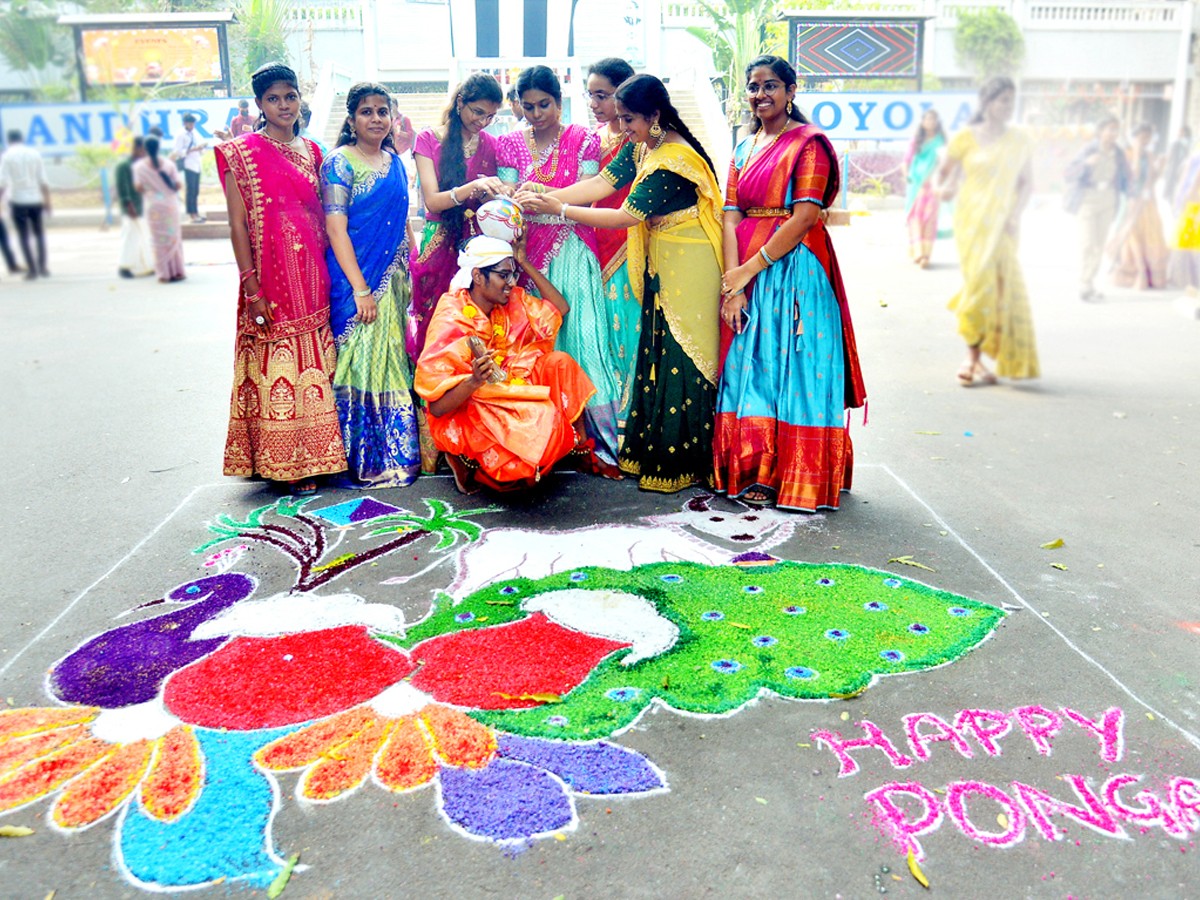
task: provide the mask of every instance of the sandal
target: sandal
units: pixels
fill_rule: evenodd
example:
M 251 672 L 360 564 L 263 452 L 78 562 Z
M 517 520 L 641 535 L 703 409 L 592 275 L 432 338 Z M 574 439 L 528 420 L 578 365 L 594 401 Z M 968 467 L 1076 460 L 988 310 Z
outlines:
M 605 462 L 596 455 L 594 448 L 594 440 L 588 439 L 577 445 L 568 455 L 569 464 L 573 464 L 577 471 L 599 476 L 616 481 L 625 480 L 618 466 Z
M 286 482 L 286 488 L 287 492 L 294 496 L 303 497 L 313 496 L 317 493 L 318 486 L 315 480 L 310 479 L 301 479 L 294 481 Z
M 998 379 L 996 375 L 987 369 L 980 363 L 976 363 L 973 370 L 973 379 L 976 384 L 985 385 L 985 386 L 998 384 Z
M 477 493 L 481 489 L 475 481 L 474 474 L 471 468 L 463 458 L 458 455 L 448 452 L 444 454 L 444 458 L 452 473 L 456 488 L 461 494 L 470 495 Z
M 957 371 L 956 376 L 960 384 L 964 387 L 969 387 L 974 386 L 975 382 L 974 374 L 975 366 L 972 362 L 967 362 Z

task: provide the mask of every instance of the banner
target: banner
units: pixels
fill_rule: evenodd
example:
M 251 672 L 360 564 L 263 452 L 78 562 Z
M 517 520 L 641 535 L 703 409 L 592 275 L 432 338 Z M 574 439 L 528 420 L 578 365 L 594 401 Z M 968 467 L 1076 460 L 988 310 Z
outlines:
M 829 79 L 842 77 L 865 78 L 914 78 L 919 76 L 923 21 L 919 20 L 892 20 L 840 19 L 834 22 L 824 17 L 803 18 L 789 17 L 791 60 L 800 78 Z
M 155 125 L 163 130 L 168 145 L 182 129 L 182 116 L 189 112 L 197 118 L 196 133 L 203 138 L 212 138 L 215 129 L 226 130 L 237 113 L 238 98 L 158 100 L 134 104 L 86 103 L 60 104 L 6 104 L 0 107 L 0 134 L 16 128 L 22 133 L 28 145 L 37 149 L 45 156 L 70 156 L 81 145 L 97 144 L 121 147 L 135 134 L 146 135 Z M 254 99 L 250 98 L 252 114 L 257 115 Z
M 224 82 L 218 28 L 212 27 L 149 28 L 84 30 L 80 31 L 80 43 L 86 80 L 89 86 L 180 84 L 185 83 L 215 83 Z
M 947 134 L 959 130 L 968 123 L 974 111 L 977 96 L 972 92 L 817 92 L 813 93 L 796 93 L 795 104 L 833 140 L 894 140 L 911 138 L 927 108 L 937 110 Z

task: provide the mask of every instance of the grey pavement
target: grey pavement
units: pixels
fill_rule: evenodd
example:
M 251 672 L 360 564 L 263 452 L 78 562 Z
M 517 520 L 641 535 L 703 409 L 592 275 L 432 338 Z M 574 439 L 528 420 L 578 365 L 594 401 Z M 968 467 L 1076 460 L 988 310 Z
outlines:
M 856 897 L 923 894 L 881 820 L 880 787 L 911 783 L 889 795 L 908 824 L 919 819 L 918 783 L 943 814 L 919 838 L 931 893 L 949 897 L 1183 897 L 1200 895 L 1199 811 L 1177 808 L 1200 800 L 1180 779 L 1200 780 L 1200 583 L 1195 562 L 1200 541 L 1200 323 L 1175 293 L 1110 291 L 1104 303 L 1083 304 L 1075 293 L 1075 226 L 1052 198 L 1039 198 L 1025 218 L 1022 252 L 1035 314 L 1044 377 L 1030 384 L 962 389 L 953 376 L 963 352 L 945 304 L 959 283 L 952 243 L 941 242 L 926 272 L 907 262 L 901 215 L 878 212 L 834 233 L 851 302 L 870 400 L 868 425 L 854 413 L 855 483 L 838 512 L 785 518 L 791 536 L 767 551 L 786 560 L 868 566 L 1008 610 L 992 638 L 944 667 L 877 680 L 855 698 L 805 702 L 769 695 L 727 717 L 705 718 L 656 707 L 612 741 L 654 762 L 670 787 L 646 797 L 576 797 L 577 824 L 540 839 L 504 847 L 465 837 L 440 815 L 431 789 L 394 795 L 373 784 L 327 805 L 298 802 L 295 774 L 282 774 L 268 849 L 303 859 L 284 897 Z M 116 231 L 51 230 L 49 280 L 26 283 L 0 277 L 0 373 L 5 383 L 3 457 L 6 568 L 0 608 L 0 708 L 56 706 L 45 673 L 88 638 L 151 614 L 127 612 L 206 572 L 194 553 L 214 515 L 240 516 L 275 499 L 262 484 L 220 476 L 229 387 L 236 269 L 224 241 L 187 243 L 188 280 L 171 286 L 116 278 Z M 0 895 L 25 898 L 140 897 L 118 845 L 153 856 L 174 873 L 195 847 L 132 837 L 129 810 L 69 834 L 48 824 L 52 796 L 1 816 L 0 825 L 32 826 L 33 836 L 0 840 Z M 861 771 L 839 778 L 838 758 L 813 732 L 863 737 L 858 721 L 870 720 L 912 758 L 903 718 L 929 712 L 948 722 L 968 709 L 1009 711 L 1036 705 L 1058 713 L 1062 728 L 1041 747 L 1014 725 L 992 756 L 971 736 L 968 759 L 947 740 L 927 744 L 930 759 L 895 769 L 876 748 L 853 751 Z M 693 492 L 669 497 L 639 493 L 633 485 L 562 474 L 531 498 L 495 500 L 505 509 L 473 518 L 484 530 L 505 527 L 544 533 L 600 525 L 633 525 L 678 512 Z M 345 588 L 419 619 L 451 576 L 427 543 L 346 577 Z M 1058 811 L 1044 821 L 987 793 L 993 785 L 1012 803 L 1016 781 L 1078 806 L 1069 776 L 1115 791 L 1087 828 Z M 418 512 L 429 497 L 463 510 L 495 498 L 460 498 L 443 476 L 371 497 Z M 1121 709 L 1123 745 L 1103 758 L 1099 738 L 1060 713 L 1066 707 L 1097 721 L 1106 710 Z M 270 592 L 289 588 L 289 570 L 271 550 L 254 547 L 241 565 Z M 697 516 L 677 532 L 727 556 L 771 540 L 735 543 Z M 247 813 L 234 804 L 189 840 L 201 843 L 242 827 Z M 203 891 L 220 896 L 256 889 L 230 878 Z M 1155 817 L 1148 791 L 1166 801 L 1175 778 L 1175 809 Z M 379 574 L 411 577 L 409 582 L 383 587 Z M 326 490 L 324 505 L 360 496 Z M 738 514 L 723 500 L 707 519 Z M 1055 825 L 1066 837 L 1049 841 L 1042 830 Z

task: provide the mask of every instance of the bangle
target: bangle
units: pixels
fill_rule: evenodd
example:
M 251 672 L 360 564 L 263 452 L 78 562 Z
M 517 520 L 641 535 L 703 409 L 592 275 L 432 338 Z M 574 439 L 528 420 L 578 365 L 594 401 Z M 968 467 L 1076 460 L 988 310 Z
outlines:
M 239 274 L 239 281 L 243 283 L 251 276 L 255 274 L 255 270 L 253 266 L 241 271 Z
M 264 295 L 260 289 L 256 294 L 246 296 L 245 299 L 247 306 L 265 299 Z
M 567 211 L 571 204 L 561 201 L 560 217 L 567 219 Z
M 461 202 L 458 198 L 456 192 L 456 188 L 451 188 L 449 191 L 450 198 L 455 206 L 461 205 Z
M 764 245 L 759 252 L 767 268 L 774 264 L 776 260 L 772 259 L 767 252 Z
M 353 295 L 357 300 L 371 296 L 373 292 L 368 286 L 366 288 L 354 290 Z

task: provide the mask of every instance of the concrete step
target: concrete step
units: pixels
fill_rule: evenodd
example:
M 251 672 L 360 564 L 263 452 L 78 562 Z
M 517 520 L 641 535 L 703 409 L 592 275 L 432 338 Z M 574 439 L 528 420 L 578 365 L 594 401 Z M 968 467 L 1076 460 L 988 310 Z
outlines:
M 181 230 L 184 240 L 213 240 L 222 239 L 228 241 L 232 233 L 228 222 L 210 221 L 203 223 L 195 223 L 185 220 Z

